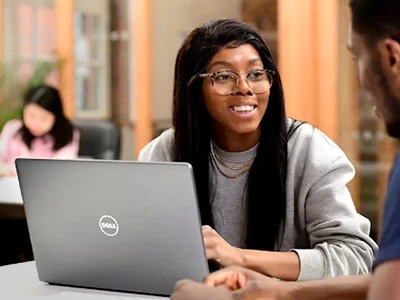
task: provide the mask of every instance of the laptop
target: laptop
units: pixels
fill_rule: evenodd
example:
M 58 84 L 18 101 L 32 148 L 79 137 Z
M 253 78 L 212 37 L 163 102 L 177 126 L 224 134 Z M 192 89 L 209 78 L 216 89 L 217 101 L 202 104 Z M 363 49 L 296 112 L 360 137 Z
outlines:
M 173 291 L 176 281 L 186 278 L 201 282 L 209 272 L 201 231 L 201 223 L 192 168 L 186 163 L 137 162 L 94 160 L 59 160 L 18 158 L 16 162 L 17 172 L 27 221 L 39 278 L 39 280 L 52 284 L 154 295 L 169 296 Z

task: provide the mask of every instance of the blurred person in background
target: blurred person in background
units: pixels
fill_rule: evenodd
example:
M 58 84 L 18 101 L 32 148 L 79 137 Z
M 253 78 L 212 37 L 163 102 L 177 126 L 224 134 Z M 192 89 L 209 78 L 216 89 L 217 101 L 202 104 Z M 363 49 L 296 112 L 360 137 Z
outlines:
M 79 132 L 63 113 L 62 103 L 59 92 L 56 88 L 43 84 L 30 89 L 27 93 L 24 99 L 22 118 L 19 120 L 12 120 L 6 123 L 0 135 L 0 176 L 15 176 L 14 160 L 18 157 L 33 158 L 72 159 L 77 158 L 79 147 Z

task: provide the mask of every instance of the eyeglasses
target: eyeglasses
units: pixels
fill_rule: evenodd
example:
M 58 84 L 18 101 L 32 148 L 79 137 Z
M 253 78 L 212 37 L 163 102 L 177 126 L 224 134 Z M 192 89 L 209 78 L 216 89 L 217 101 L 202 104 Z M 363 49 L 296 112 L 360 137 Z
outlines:
M 266 69 L 263 70 L 253 70 L 246 74 L 239 74 L 233 71 L 229 70 L 220 71 L 211 73 L 207 73 L 199 74 L 199 77 L 209 77 L 212 85 L 218 94 L 223 95 L 228 95 L 232 94 L 237 91 L 239 84 L 241 75 L 246 75 L 245 81 L 251 90 L 254 94 L 263 94 L 272 86 L 274 71 Z

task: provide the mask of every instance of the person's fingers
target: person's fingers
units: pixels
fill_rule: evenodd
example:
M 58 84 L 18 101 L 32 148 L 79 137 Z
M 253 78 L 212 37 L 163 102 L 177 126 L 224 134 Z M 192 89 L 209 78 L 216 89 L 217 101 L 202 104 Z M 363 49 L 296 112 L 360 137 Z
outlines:
M 204 279 L 204 283 L 208 286 L 212 287 L 220 285 L 224 285 L 228 278 L 232 276 L 233 271 L 229 270 L 222 269 L 222 270 L 217 271 L 209 275 Z
M 180 281 L 176 282 L 175 286 L 175 290 L 180 290 L 185 287 L 185 286 L 190 285 L 195 282 L 191 281 L 193 280 L 184 279 L 182 280 L 178 280 Z
M 209 287 L 202 283 L 195 282 L 190 280 L 180 280 L 176 285 L 175 291 L 171 294 L 170 299 L 173 300 L 206 300 L 204 299 L 211 300 L 234 300 L 231 296 L 230 291 L 222 286 L 216 287 Z
M 202 231 L 203 237 L 206 237 L 219 236 L 217 232 L 209 226 L 207 225 L 206 225 L 202 227 Z
M 262 293 L 262 289 L 260 286 L 259 282 L 256 280 L 251 280 L 247 282 L 247 283 L 243 288 L 237 289 L 232 292 L 235 297 L 235 298 L 243 300 L 257 299 L 261 299 Z
M 219 258 L 218 253 L 218 248 L 217 241 L 214 237 L 210 237 L 206 236 L 203 238 L 206 254 L 207 259 L 211 259 L 215 260 Z
M 204 237 L 203 238 L 204 244 L 206 248 L 212 248 L 216 247 L 217 243 L 217 241 L 214 237 L 206 236 Z
M 234 290 L 242 288 L 246 286 L 247 282 L 246 276 L 240 271 L 236 268 L 229 268 L 227 269 L 223 269 L 213 273 L 209 275 L 204 279 L 204 283 L 208 286 L 214 287 L 217 286 L 222 285 L 226 287 L 231 290 Z
M 213 282 L 217 283 L 223 281 L 227 277 L 232 275 L 230 274 L 241 274 L 240 281 L 241 279 L 241 285 L 243 286 L 246 284 L 247 280 L 257 279 L 261 279 L 265 277 L 265 276 L 259 273 L 249 269 L 238 266 L 230 266 L 212 273 L 207 276 L 203 281 L 207 284 L 213 285 Z
M 241 273 L 239 273 L 238 280 L 238 289 L 244 288 L 247 284 L 248 283 L 248 279 L 247 279 L 245 274 Z
M 230 265 L 234 265 L 241 264 L 241 258 L 238 251 L 223 239 L 215 230 L 208 226 L 203 228 L 203 239 L 206 252 L 207 258 L 208 259 L 214 260 L 220 264 L 225 267 Z
M 206 258 L 209 260 L 213 260 L 217 261 L 219 258 L 218 254 L 215 250 L 214 248 L 210 248 L 206 249 Z
M 208 233 L 213 231 L 213 228 L 208 225 L 203 225 L 202 228 L 202 232 L 205 233 L 205 232 Z
M 225 284 L 226 288 L 230 289 L 231 290 L 236 290 L 242 288 L 240 285 L 239 280 L 240 274 L 238 273 L 232 273 L 232 276 L 228 277 L 226 282 Z

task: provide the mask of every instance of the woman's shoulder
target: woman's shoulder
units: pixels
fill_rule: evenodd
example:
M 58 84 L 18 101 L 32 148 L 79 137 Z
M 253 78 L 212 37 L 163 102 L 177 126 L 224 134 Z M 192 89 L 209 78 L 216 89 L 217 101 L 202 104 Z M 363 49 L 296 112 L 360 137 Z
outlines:
M 340 159 L 347 159 L 346 155 L 338 145 L 329 137 L 323 132 L 311 124 L 306 122 L 302 122 L 291 119 L 289 120 L 288 131 L 294 123 L 295 128 L 289 137 L 288 144 L 288 152 L 289 156 L 298 158 L 303 157 L 303 159 L 315 161 L 323 165 L 328 164 Z
M 299 146 L 316 146 L 321 147 L 341 150 L 339 146 L 329 137 L 323 132 L 319 129 L 311 124 L 306 122 L 288 118 L 288 143 Z
M 172 157 L 174 137 L 174 128 L 169 128 L 161 133 L 161 134 L 150 142 L 140 151 L 138 161 L 172 161 Z

